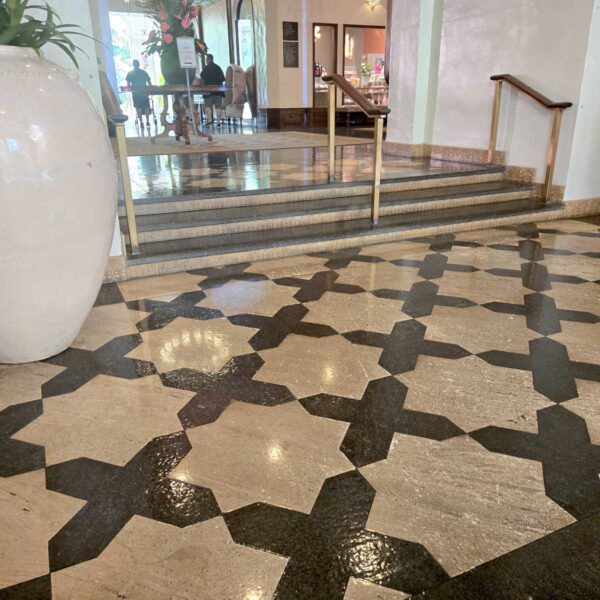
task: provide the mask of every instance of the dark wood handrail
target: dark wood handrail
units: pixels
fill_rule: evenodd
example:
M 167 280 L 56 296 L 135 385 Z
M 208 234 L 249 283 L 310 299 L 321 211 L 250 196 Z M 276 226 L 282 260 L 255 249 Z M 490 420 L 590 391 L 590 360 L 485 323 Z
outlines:
M 369 117 L 374 118 L 387 115 L 391 112 L 389 108 L 382 108 L 375 105 L 368 100 L 360 93 L 342 76 L 338 74 L 335 74 L 323 77 L 323 81 L 333 83 L 337 86 L 346 94 L 352 98 L 363 112 Z
M 505 81 L 518 89 L 548 109 L 565 109 L 574 105 L 570 102 L 554 102 L 552 101 L 542 94 L 538 92 L 517 78 L 509 74 L 500 74 L 491 76 L 490 79 L 494 81 Z

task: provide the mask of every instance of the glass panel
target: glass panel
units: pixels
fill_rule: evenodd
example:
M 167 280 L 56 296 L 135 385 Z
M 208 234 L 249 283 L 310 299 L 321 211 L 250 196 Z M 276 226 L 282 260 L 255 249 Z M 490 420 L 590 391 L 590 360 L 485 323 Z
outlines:
M 327 85 L 322 78 L 329 74 L 337 73 L 336 56 L 337 27 L 333 25 L 321 25 L 313 25 L 314 43 L 314 107 L 323 107 L 327 106 Z

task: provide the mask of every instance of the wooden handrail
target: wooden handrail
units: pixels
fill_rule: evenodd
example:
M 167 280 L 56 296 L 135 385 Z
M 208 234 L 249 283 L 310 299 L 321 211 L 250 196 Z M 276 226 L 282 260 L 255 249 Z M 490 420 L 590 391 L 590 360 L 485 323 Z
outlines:
M 565 109 L 574 105 L 570 102 L 554 102 L 532 88 L 519 79 L 509 74 L 500 74 L 491 76 L 490 79 L 494 81 L 505 81 L 524 93 L 548 109 Z
M 341 75 L 337 74 L 327 76 L 323 77 L 323 81 L 329 83 L 333 83 L 354 100 L 359 107 L 368 117 L 373 118 L 384 116 L 390 113 L 390 108 L 382 108 L 375 105 L 368 100 L 359 92 Z

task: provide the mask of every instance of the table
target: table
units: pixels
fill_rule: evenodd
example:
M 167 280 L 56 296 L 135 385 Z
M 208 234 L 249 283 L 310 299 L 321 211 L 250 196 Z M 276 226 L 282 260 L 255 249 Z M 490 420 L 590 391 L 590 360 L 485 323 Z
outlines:
M 151 137 L 151 142 L 154 144 L 156 139 L 167 137 L 171 131 L 175 131 L 177 142 L 182 136 L 188 146 L 191 142 L 189 136 L 190 125 L 187 120 L 185 113 L 185 106 L 181 102 L 181 98 L 188 93 L 188 85 L 174 85 L 152 86 L 120 86 L 121 92 L 137 92 L 163 96 L 163 110 L 160 116 L 160 121 L 163 127 L 163 131 L 158 135 Z M 189 87 L 192 94 L 201 94 L 222 92 L 226 92 L 231 88 L 224 86 L 199 85 L 193 85 Z M 176 117 L 173 121 L 169 122 L 167 118 L 169 103 L 169 96 L 172 96 L 173 110 Z M 200 132 L 196 126 L 195 135 L 208 138 L 209 142 L 213 141 L 213 136 Z M 199 116 L 194 106 L 189 108 L 194 111 L 197 127 L 199 122 Z

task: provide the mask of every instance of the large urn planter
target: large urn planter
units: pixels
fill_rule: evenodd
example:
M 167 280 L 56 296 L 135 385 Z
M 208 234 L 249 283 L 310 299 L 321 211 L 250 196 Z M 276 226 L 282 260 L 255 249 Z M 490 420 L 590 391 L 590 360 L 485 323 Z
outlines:
M 115 224 L 117 190 L 115 160 L 104 125 L 88 94 L 77 82 L 76 75 L 40 58 L 32 49 L 0 45 L 0 266 L 0 363 L 19 363 L 44 359 L 65 350 L 77 335 L 94 302 L 102 282 Z
M 186 70 L 180 67 L 179 57 L 175 43 L 173 43 L 170 48 L 169 48 L 162 53 L 160 59 L 161 71 L 166 85 L 185 85 L 187 81 Z M 195 75 L 195 70 L 191 69 L 187 69 L 190 73 L 190 84 L 193 80 Z

